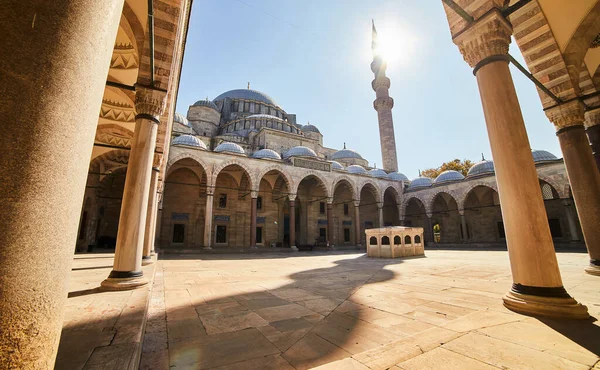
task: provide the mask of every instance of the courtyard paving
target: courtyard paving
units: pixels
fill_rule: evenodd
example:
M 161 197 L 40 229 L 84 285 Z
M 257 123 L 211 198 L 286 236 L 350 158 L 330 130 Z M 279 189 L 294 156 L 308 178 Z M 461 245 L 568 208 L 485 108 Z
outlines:
M 315 367 L 330 369 L 600 369 L 600 326 L 594 318 L 584 321 L 538 319 L 514 313 L 503 307 L 501 297 L 512 284 L 507 253 L 502 251 L 439 251 L 426 251 L 427 258 L 399 259 L 370 259 L 358 253 L 235 254 L 223 255 L 166 255 L 158 261 L 150 300 L 140 368 L 145 369 L 306 369 Z M 558 257 L 565 286 L 571 295 L 587 306 L 593 317 L 600 317 L 600 278 L 583 274 L 589 256 L 581 253 L 559 253 Z

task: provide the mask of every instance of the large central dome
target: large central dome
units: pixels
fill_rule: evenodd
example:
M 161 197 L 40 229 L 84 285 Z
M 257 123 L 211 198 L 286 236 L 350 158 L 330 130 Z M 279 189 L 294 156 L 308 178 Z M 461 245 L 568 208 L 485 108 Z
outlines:
M 226 98 L 237 99 L 253 100 L 258 101 L 272 105 L 279 106 L 271 97 L 266 94 L 259 91 L 248 89 L 236 89 L 225 92 L 216 97 L 213 101 L 217 101 L 222 100 Z

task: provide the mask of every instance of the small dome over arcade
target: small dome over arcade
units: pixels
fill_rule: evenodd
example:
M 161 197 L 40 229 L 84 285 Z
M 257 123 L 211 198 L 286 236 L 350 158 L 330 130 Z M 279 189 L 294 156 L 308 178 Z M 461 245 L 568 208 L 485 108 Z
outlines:
M 407 176 L 399 172 L 392 172 L 387 175 L 387 176 L 390 180 L 399 181 L 404 181 L 408 182 L 409 180 Z
M 310 121 L 308 124 L 301 127 L 301 130 L 304 132 L 311 132 L 320 133 L 319 129 L 315 126 L 310 124 Z
M 188 127 L 191 127 L 186 117 L 181 114 L 177 112 L 174 113 L 173 122 L 179 123 Z
M 483 160 L 473 165 L 469 170 L 467 174 L 467 177 L 475 176 L 479 175 L 488 174 L 493 174 L 495 171 L 493 161 L 482 159 Z
M 334 153 L 331 157 L 332 160 L 347 159 L 364 159 L 359 153 L 353 150 L 347 149 L 345 143 L 344 144 L 344 149 L 338 151 Z
M 331 161 L 331 167 L 333 170 L 344 171 L 345 169 L 343 165 L 336 161 Z
M 355 174 L 366 174 L 367 172 L 365 168 L 359 165 L 351 165 L 347 167 L 347 171 L 350 173 Z
M 367 172 L 371 176 L 381 178 L 387 178 L 387 174 L 384 170 L 380 169 L 373 169 Z
M 213 150 L 216 152 L 220 152 L 218 153 L 225 152 L 239 154 L 245 155 L 245 152 L 243 148 L 239 145 L 235 143 L 229 142 L 224 142 L 220 144 Z
M 446 183 L 444 182 L 460 181 L 464 179 L 464 177 L 460 172 L 453 170 L 448 170 L 439 174 L 433 182 L 435 184 Z
M 185 134 L 187 135 L 181 135 L 173 139 L 173 140 L 171 144 L 173 145 L 177 145 L 195 147 L 200 149 L 207 150 L 205 143 L 196 137 L 189 135 Z
M 281 156 L 275 151 L 271 149 L 262 149 L 252 154 L 252 158 L 264 159 L 268 159 L 281 160 Z
M 288 150 L 283 156 L 286 159 L 292 157 L 317 157 L 317 154 L 311 149 L 305 146 L 297 146 Z
M 225 92 L 216 97 L 213 101 L 217 101 L 225 99 L 225 98 L 236 99 L 252 100 L 257 101 L 276 106 L 278 105 L 271 97 L 266 94 L 256 90 L 248 89 L 236 89 Z
M 425 177 L 419 177 L 412 180 L 409 186 L 409 189 L 419 188 L 420 187 L 429 187 L 433 184 L 433 180 L 431 178 Z
M 553 154 L 547 151 L 543 150 L 532 150 L 532 153 L 535 164 L 536 163 L 548 161 L 554 161 L 559 159 Z
M 199 107 L 200 106 L 205 106 L 213 109 L 218 111 L 218 108 L 215 103 L 214 103 L 207 98 L 204 100 L 200 100 L 194 103 L 193 106 Z

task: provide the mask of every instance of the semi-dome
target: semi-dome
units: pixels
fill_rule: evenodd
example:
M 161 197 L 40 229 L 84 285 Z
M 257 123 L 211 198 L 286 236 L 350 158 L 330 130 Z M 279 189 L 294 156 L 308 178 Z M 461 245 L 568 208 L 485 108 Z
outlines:
M 270 159 L 281 160 L 281 156 L 278 153 L 271 149 L 262 149 L 252 154 L 253 159 L 254 158 L 265 159 Z
M 532 152 L 533 158 L 535 163 L 547 161 L 553 161 L 558 159 L 555 155 L 547 151 L 543 150 L 532 150 Z
M 390 180 L 399 181 L 406 181 L 408 182 L 409 180 L 407 176 L 399 172 L 392 172 L 387 175 L 387 176 Z
M 239 154 L 245 154 L 245 152 L 243 148 L 239 145 L 235 143 L 229 142 L 224 142 L 220 144 L 213 150 L 216 152 L 227 152 Z
M 387 178 L 387 173 L 381 169 L 373 169 L 369 171 L 368 172 L 370 176 L 381 178 Z
M 301 130 L 304 132 L 311 132 L 320 133 L 319 129 L 315 126 L 309 123 L 308 124 L 301 127 Z
M 467 177 L 479 175 L 484 174 L 494 173 L 495 171 L 493 161 L 485 160 L 483 160 L 473 165 L 469 170 L 467 174 Z
M 357 152 L 353 150 L 347 149 L 343 149 L 338 151 L 334 153 L 331 157 L 332 160 L 347 159 L 363 159 L 363 157 Z
M 177 112 L 174 113 L 173 121 L 189 127 L 190 127 L 189 121 L 188 121 L 186 117 Z
M 447 170 L 439 174 L 433 182 L 435 184 L 454 181 L 459 181 L 464 179 L 464 177 L 460 172 L 453 170 Z
M 305 146 L 297 146 L 290 149 L 283 155 L 285 159 L 292 157 L 317 157 L 317 154 L 311 149 Z
M 173 145 L 181 145 L 195 147 L 205 150 L 207 149 L 205 143 L 196 137 L 190 135 L 184 134 L 186 135 L 181 135 L 173 139 L 172 144 Z
M 367 172 L 365 168 L 359 165 L 351 165 L 347 167 L 347 171 L 350 173 L 355 174 L 366 174 Z
M 336 161 L 331 161 L 331 168 L 334 170 L 345 170 L 344 166 L 338 162 Z
M 207 99 L 203 100 L 200 100 L 194 103 L 193 106 L 204 106 L 209 107 L 218 111 L 218 108 L 216 104 L 211 101 Z
M 271 97 L 264 93 L 255 90 L 247 89 L 236 89 L 225 92 L 216 97 L 213 101 L 217 101 L 222 100 L 226 98 L 252 100 L 257 101 L 276 106 L 278 105 Z
M 432 185 L 434 181 L 430 178 L 426 177 L 419 177 L 412 180 L 409 186 L 409 189 L 412 189 L 420 187 L 428 187 Z

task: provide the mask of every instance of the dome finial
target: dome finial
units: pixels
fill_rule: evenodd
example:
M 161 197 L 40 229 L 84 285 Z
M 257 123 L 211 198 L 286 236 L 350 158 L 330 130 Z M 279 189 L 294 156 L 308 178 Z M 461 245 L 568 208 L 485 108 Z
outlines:
M 343 148 L 344 149 L 346 149 L 346 144 L 344 141 Z
M 485 161 L 484 155 L 485 154 L 481 153 L 482 157 L 482 161 Z
M 421 177 L 421 172 L 419 168 L 418 172 L 418 176 Z
M 249 91 L 250 87 L 250 82 L 248 82 L 247 84 L 247 88 Z
M 377 167 L 375 161 L 374 163 L 374 167 L 376 170 Z

